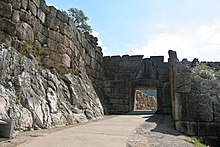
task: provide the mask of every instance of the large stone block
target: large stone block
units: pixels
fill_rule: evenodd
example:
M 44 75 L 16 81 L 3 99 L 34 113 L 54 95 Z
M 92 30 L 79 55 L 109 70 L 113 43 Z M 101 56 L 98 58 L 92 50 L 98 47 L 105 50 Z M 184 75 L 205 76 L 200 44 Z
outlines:
M 44 27 L 41 22 L 40 19 L 39 19 L 36 17 L 32 17 L 32 24 L 31 24 L 35 35 L 39 32 L 43 34 L 47 34 L 46 33 L 45 31 L 44 33 L 43 27 Z M 45 36 L 47 35 L 43 35 Z
M 116 80 L 111 83 L 111 87 L 116 87 L 114 88 L 119 87 L 126 87 L 126 81 L 120 80 Z
M 32 1 L 36 6 L 38 9 L 40 6 L 40 0 L 32 0 Z
M 26 10 L 28 5 L 28 1 L 26 0 L 21 0 L 21 8 L 25 10 Z
M 116 74 L 115 73 L 107 72 L 104 71 L 104 79 L 107 80 L 116 80 Z
M 164 82 L 168 82 L 169 80 L 169 75 L 158 75 L 158 77 L 159 81 Z
M 29 24 L 31 23 L 31 19 L 32 19 L 31 15 L 32 14 L 23 9 L 21 9 L 20 12 L 20 20 L 21 20 Z
M 187 105 L 189 97 L 187 94 L 183 94 L 177 93 L 176 92 L 175 97 L 173 108 L 175 110 L 174 113 L 174 120 L 177 121 L 187 121 L 188 119 L 188 117 L 193 117 L 189 114 L 188 113 L 188 109 L 190 108 L 186 107 L 189 105 Z
M 13 36 L 14 35 L 16 30 L 16 26 L 15 23 L 14 23 L 11 21 L 5 18 L 0 18 L 0 30 L 1 30 L 7 33 L 8 34 Z
M 179 93 L 190 93 L 191 91 L 191 74 L 189 73 L 177 73 L 175 76 L 175 84 L 174 82 L 175 91 Z
M 58 31 L 49 30 L 49 38 L 50 38 L 60 43 L 63 43 L 63 35 L 57 32 Z
M 60 25 L 60 32 L 64 35 L 68 36 L 70 38 L 74 38 L 73 32 L 70 26 L 65 23 L 62 22 Z
M 150 56 L 150 60 L 154 63 L 158 63 L 157 64 L 165 62 L 164 61 L 164 56 Z
M 214 113 L 213 111 L 214 117 L 215 122 L 216 122 L 220 123 L 220 102 L 216 103 L 218 102 L 213 102 L 214 108 Z
M 60 22 L 68 23 L 69 21 L 69 17 L 64 13 L 59 10 L 57 12 L 57 18 L 58 18 L 62 21 Z
M 33 31 L 31 27 L 31 26 L 26 23 L 22 22 L 20 22 L 19 24 L 18 22 L 17 29 L 17 35 L 20 40 L 23 40 L 29 42 L 33 42 L 34 40 L 34 36 Z
M 200 122 L 202 123 L 198 123 L 198 135 L 201 136 L 216 136 L 220 137 L 220 123 L 206 122 Z
M 40 7 L 39 7 L 45 14 L 49 14 L 48 13 L 50 10 L 48 6 L 46 5 L 45 0 L 40 0 Z
M 50 50 L 55 51 L 57 51 L 58 45 L 58 43 L 57 42 L 53 40 L 48 38 L 47 43 L 48 41 L 48 48 L 49 46 Z
M 219 147 L 220 145 L 220 137 L 212 136 L 205 136 L 204 139 L 204 141 L 207 146 L 214 147 Z
M 39 32 L 37 34 L 37 40 L 43 45 L 47 43 L 47 39 L 44 35 Z
M 118 73 L 117 76 L 117 80 L 122 80 L 131 81 L 132 79 L 132 74 L 130 73 Z
M 6 2 L 11 4 L 13 8 L 14 9 L 19 10 L 21 7 L 21 1 L 19 0 L 3 0 Z
M 206 95 L 191 95 L 193 96 L 189 97 L 188 101 L 186 102 L 187 108 L 186 108 L 188 112 L 188 120 L 195 121 L 199 121 L 197 122 L 204 121 L 209 122 L 213 121 L 213 106 L 212 101 L 210 97 Z
M 31 11 L 32 15 L 36 16 L 37 12 L 37 8 L 35 4 L 33 2 L 29 1 L 28 5 L 28 9 Z
M 4 32 L 0 30 L 0 42 L 4 43 L 8 46 L 12 46 L 12 40 L 11 36 Z
M 48 38 L 49 36 L 49 28 L 48 28 L 45 26 L 43 26 L 42 31 L 41 33 Z
M 20 12 L 18 10 L 14 10 L 12 16 L 12 20 L 13 22 L 18 23 L 20 20 Z
M 157 68 L 158 74 L 163 75 L 168 75 L 169 73 L 169 69 L 167 68 Z
M 62 65 L 63 63 L 66 67 L 70 68 L 71 64 L 71 59 L 67 54 L 63 54 L 62 57 Z
M 41 21 L 43 23 L 45 23 L 45 17 L 46 17 L 44 12 L 40 9 L 38 9 L 37 16 Z
M 67 50 L 66 46 L 60 43 L 58 45 L 57 51 L 62 54 L 66 53 L 67 51 Z
M 176 130 L 180 132 L 184 133 L 188 135 L 197 135 L 198 129 L 197 130 L 198 124 L 195 122 L 181 121 L 176 121 L 175 124 Z
M 60 21 L 59 19 L 55 17 L 51 14 L 50 14 L 46 16 L 46 23 L 45 21 L 46 26 L 47 26 L 53 30 L 58 30 L 59 29 Z
M 54 16 L 55 18 L 57 14 L 57 9 L 53 6 L 49 6 L 50 11 L 50 15 Z
M 4 2 L 2 1 L 0 1 L 0 16 L 6 17 L 9 18 L 12 16 L 12 5 Z

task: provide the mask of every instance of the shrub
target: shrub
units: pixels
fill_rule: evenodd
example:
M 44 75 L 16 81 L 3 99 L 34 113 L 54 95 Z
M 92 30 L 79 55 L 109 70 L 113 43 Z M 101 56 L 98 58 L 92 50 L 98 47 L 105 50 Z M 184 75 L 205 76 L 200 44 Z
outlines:
M 220 71 L 212 69 L 206 64 L 205 63 L 201 63 L 199 64 L 192 69 L 192 74 L 195 75 L 199 75 L 201 77 L 205 79 L 213 80 L 220 79 Z

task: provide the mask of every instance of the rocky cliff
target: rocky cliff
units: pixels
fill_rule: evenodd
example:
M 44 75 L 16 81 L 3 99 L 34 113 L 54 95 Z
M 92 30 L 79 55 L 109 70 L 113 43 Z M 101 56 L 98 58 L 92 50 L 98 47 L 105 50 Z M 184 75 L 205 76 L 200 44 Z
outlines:
M 10 118 L 15 119 L 15 129 L 28 130 L 32 128 L 36 129 L 39 128 L 47 128 L 67 125 L 85 121 L 101 117 L 103 114 L 103 109 L 98 97 L 85 71 L 81 70 L 69 70 L 68 72 L 58 75 L 55 71 L 46 69 L 41 66 L 41 63 L 36 61 L 34 56 L 30 55 L 27 57 L 19 53 L 14 49 L 10 48 L 8 49 L 2 45 L 0 49 L 0 118 Z

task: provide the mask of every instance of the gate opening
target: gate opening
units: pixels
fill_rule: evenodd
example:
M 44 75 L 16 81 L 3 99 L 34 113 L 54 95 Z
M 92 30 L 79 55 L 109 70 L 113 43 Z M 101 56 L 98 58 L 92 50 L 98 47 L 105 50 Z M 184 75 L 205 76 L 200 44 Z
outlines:
M 138 88 L 140 89 L 135 89 L 134 102 L 134 110 L 157 110 L 157 89 L 155 88 L 145 88 L 147 89 L 140 88 L 142 89 Z

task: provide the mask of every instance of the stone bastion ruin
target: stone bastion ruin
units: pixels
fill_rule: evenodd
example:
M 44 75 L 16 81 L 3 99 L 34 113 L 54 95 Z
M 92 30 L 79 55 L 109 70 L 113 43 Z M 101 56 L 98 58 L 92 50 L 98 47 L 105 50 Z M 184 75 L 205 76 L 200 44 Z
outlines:
M 192 68 L 197 63 L 186 61 L 179 61 L 175 52 L 170 50 L 168 62 L 164 62 L 164 56 L 153 56 L 144 59 L 142 55 L 130 56 L 126 55 L 122 56 L 111 56 L 103 57 L 102 50 L 98 45 L 98 39 L 87 33 L 83 33 L 78 30 L 71 19 L 59 10 L 52 6 L 47 6 L 44 0 L 0 0 L 0 42 L 5 44 L 0 46 L 0 118 L 9 118 L 15 120 L 15 130 L 24 130 L 62 126 L 82 122 L 101 117 L 105 114 L 123 114 L 134 110 L 136 106 L 135 99 L 136 91 L 147 90 L 152 90 L 156 91 L 157 99 L 157 113 L 164 114 L 172 114 L 176 128 L 179 131 L 190 135 L 202 137 L 205 143 L 215 145 L 220 144 L 220 80 L 211 80 L 205 79 L 199 76 L 192 76 Z M 205 62 L 209 67 L 220 71 L 220 62 Z

